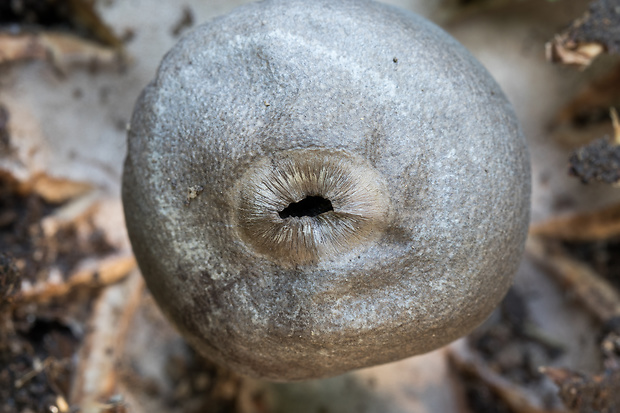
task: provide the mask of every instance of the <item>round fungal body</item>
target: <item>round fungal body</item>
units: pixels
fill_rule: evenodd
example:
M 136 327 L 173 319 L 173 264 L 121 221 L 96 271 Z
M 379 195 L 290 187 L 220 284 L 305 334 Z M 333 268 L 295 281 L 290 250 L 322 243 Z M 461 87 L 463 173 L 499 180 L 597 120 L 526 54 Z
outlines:
M 137 260 L 152 294 L 168 317 L 195 348 L 208 357 L 245 374 L 276 380 L 319 378 L 427 352 L 468 333 L 488 316 L 508 289 L 522 253 L 529 216 L 530 174 L 525 142 L 510 104 L 486 70 L 458 43 L 438 27 L 414 14 L 366 0 L 270 0 L 246 5 L 189 33 L 165 56 L 155 78 L 139 97 L 131 123 L 123 181 L 123 196 L 128 230 Z

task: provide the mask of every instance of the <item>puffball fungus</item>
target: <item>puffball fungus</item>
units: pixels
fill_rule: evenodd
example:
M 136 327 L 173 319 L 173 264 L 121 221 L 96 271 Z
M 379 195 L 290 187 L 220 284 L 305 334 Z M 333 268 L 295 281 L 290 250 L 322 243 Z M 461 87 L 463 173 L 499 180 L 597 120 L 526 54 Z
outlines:
M 152 294 L 170 320 L 200 353 L 241 373 L 274 380 L 295 380 L 333 376 L 353 369 L 384 363 L 433 350 L 471 331 L 486 318 L 506 293 L 523 251 L 529 217 L 530 171 L 525 142 L 510 104 L 491 76 L 459 43 L 435 25 L 414 14 L 367 0 L 270 0 L 249 4 L 192 31 L 165 56 L 156 76 L 139 97 L 131 122 L 122 191 L 128 230 L 137 260 Z

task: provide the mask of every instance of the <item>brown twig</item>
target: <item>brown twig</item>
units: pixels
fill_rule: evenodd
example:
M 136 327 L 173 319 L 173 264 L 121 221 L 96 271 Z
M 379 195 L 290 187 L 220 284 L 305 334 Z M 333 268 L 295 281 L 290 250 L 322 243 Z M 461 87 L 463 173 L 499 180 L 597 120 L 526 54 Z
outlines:
M 450 360 L 459 370 L 467 373 L 481 380 L 508 405 L 512 412 L 517 413 L 566 413 L 562 410 L 550 409 L 544 407 L 543 402 L 537 395 L 505 378 L 498 373 L 492 370 L 484 360 L 467 346 L 466 341 L 459 341 L 450 346 L 449 351 Z
M 620 316 L 620 295 L 614 287 L 596 273 L 589 265 L 571 258 L 560 248 L 538 237 L 530 236 L 526 244 L 526 253 L 540 265 L 547 269 L 566 290 L 570 291 L 585 308 L 603 322 L 615 316 Z
M 573 214 L 566 216 L 555 218 L 539 224 L 532 225 L 530 229 L 530 235 L 539 237 L 550 238 L 565 241 L 596 241 L 608 239 L 613 237 L 620 236 L 620 204 L 615 204 L 608 207 L 592 212 Z

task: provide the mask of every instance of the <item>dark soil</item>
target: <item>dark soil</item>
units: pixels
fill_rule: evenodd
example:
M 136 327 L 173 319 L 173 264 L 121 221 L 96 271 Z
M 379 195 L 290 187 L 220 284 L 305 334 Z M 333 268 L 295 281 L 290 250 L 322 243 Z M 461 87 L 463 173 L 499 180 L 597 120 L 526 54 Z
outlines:
M 49 412 L 68 398 L 76 353 L 81 339 L 81 332 L 72 328 L 89 313 L 87 309 L 79 306 L 68 306 L 63 302 L 41 306 L 33 305 L 20 307 L 0 314 L 0 413 Z
M 80 237 L 75 226 L 71 224 L 64 226 L 51 238 L 45 237 L 42 226 L 42 219 L 51 214 L 62 205 L 56 205 L 45 202 L 41 197 L 33 193 L 22 194 L 16 182 L 9 176 L 0 174 L 0 249 L 7 257 L 11 257 L 12 263 L 19 269 L 21 280 L 28 281 L 33 284 L 47 279 L 51 268 L 57 268 L 63 276 L 67 277 L 80 261 L 88 257 L 102 257 L 114 251 L 113 247 L 107 242 L 102 231 L 93 228 L 86 240 Z
M 80 238 L 74 225 L 69 224 L 62 228 L 52 237 L 44 237 L 41 221 L 62 206 L 48 203 L 35 193 L 22 193 L 23 189 L 9 175 L 0 175 L 0 413 L 35 412 L 50 412 L 67 399 L 77 351 L 83 334 L 84 326 L 90 314 L 90 304 L 99 290 L 85 288 L 74 291 L 68 296 L 44 303 L 14 301 L 23 281 L 34 283 L 47 280 L 51 268 L 56 268 L 66 278 L 82 259 L 106 255 L 115 250 L 107 242 L 100 231 L 93 230 L 86 240 Z

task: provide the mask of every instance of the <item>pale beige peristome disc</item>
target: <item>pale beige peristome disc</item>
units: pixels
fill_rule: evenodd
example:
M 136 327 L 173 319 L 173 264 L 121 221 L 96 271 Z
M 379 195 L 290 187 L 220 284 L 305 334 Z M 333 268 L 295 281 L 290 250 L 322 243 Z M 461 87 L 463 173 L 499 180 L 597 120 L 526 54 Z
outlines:
M 239 183 L 235 221 L 241 238 L 257 252 L 284 266 L 291 266 L 315 262 L 322 257 L 333 256 L 363 242 L 369 242 L 379 237 L 389 221 L 390 211 L 390 200 L 382 178 L 372 166 L 361 158 L 339 151 L 320 149 L 305 149 L 286 151 L 260 161 L 246 172 Z M 319 197 L 331 203 L 329 211 L 308 213 L 282 218 L 282 212 L 288 207 L 310 197 Z

